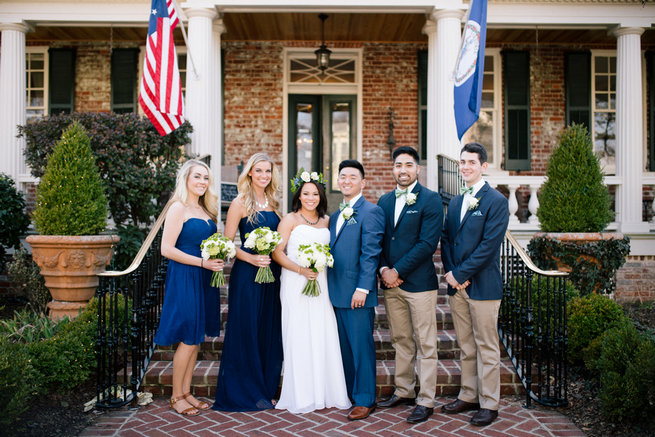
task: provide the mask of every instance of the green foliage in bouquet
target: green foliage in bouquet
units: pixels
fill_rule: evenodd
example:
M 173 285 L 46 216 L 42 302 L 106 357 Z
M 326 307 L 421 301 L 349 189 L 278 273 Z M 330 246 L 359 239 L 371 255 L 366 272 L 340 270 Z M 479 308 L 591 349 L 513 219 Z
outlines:
M 56 145 L 48 161 L 45 172 L 37 189 L 37 203 L 34 213 L 34 219 L 37 231 L 43 235 L 96 235 L 105 229 L 107 217 L 107 201 L 95 160 L 91 151 L 89 138 L 84 129 L 79 123 L 75 122 L 64 131 L 60 141 Z
M 541 189 L 539 200 L 540 204 L 537 214 L 541 224 L 541 229 L 546 232 L 602 232 L 612 220 L 611 200 L 607 186 L 603 183 L 603 174 L 598 157 L 594 156 L 591 139 L 586 128 L 581 125 L 573 124 L 562 132 L 559 146 L 553 152 L 549 160 L 546 173 L 547 179 Z

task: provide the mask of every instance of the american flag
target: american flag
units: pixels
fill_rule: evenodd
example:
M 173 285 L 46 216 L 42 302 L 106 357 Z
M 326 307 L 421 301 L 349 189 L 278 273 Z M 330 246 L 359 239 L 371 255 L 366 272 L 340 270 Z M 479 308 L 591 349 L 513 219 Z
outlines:
M 162 136 L 168 134 L 183 123 L 184 106 L 177 59 L 173 37 L 173 31 L 179 22 L 178 16 L 172 0 L 152 0 L 143 73 L 140 89 L 139 103 L 147 116 Z

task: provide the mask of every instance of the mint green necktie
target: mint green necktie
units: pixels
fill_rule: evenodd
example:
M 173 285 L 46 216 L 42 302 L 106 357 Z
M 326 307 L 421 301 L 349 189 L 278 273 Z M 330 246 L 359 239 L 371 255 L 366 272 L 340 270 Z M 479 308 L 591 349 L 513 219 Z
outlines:
M 339 206 L 339 210 L 342 211 L 347 207 L 349 206 L 348 202 L 341 202 Z

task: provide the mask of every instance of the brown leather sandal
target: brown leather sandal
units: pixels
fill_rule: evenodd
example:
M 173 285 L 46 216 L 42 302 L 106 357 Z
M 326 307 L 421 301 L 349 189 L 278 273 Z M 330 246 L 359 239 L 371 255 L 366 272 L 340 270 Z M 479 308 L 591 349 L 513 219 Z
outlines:
M 203 411 L 208 410 L 212 407 L 210 405 L 203 401 L 201 401 L 192 396 L 190 392 L 187 393 L 182 395 L 182 399 L 186 399 L 185 400 L 189 397 L 193 397 L 196 401 L 200 402 L 199 403 L 195 405 L 191 402 L 187 400 L 188 403 L 198 410 L 199 410 Z
M 193 406 L 181 411 L 179 411 L 174 408 L 174 404 L 178 402 L 179 401 L 184 399 L 184 396 L 183 396 L 179 398 L 171 397 L 169 401 L 170 407 L 177 413 L 184 416 L 196 416 L 200 414 L 200 412 L 198 408 L 194 407 Z M 193 410 L 195 410 L 195 413 L 192 413 Z

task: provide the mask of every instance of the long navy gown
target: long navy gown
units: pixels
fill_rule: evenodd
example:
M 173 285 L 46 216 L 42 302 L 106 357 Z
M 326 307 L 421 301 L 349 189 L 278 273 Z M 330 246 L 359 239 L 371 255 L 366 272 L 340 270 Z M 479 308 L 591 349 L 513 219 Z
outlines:
M 180 263 L 170 260 L 168 266 L 165 287 L 165 294 L 159 326 L 153 342 L 159 345 L 166 346 L 181 342 L 188 345 L 198 345 L 204 341 L 205 335 L 217 337 L 220 333 L 220 289 L 209 286 L 212 272 L 203 268 Z M 177 249 L 194 256 L 200 257 L 201 253 L 200 246 L 201 242 L 217 231 L 216 223 L 210 220 L 206 221 L 199 218 L 190 218 L 184 223 L 175 245 Z
M 215 402 L 212 409 L 222 411 L 252 411 L 273 408 L 271 400 L 275 398 L 279 384 L 282 364 L 281 311 L 280 294 L 280 266 L 272 261 L 270 265 L 275 279 L 275 283 L 259 284 L 254 281 L 258 267 L 237 259 L 231 270 L 228 293 L 228 313 L 224 343 L 218 377 Z M 248 251 L 243 245 L 247 233 L 258 227 L 267 226 L 272 230 L 276 230 L 280 220 L 276 213 L 264 210 L 258 217 L 258 221 L 253 224 L 247 222 L 247 218 L 242 218 L 239 227 L 242 249 Z

